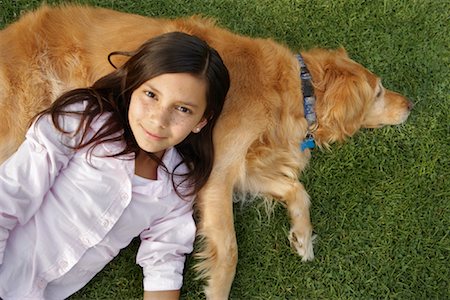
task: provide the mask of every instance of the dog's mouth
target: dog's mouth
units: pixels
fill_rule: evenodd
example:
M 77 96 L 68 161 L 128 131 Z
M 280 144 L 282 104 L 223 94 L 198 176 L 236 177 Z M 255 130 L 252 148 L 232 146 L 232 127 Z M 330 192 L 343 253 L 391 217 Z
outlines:
M 388 124 L 377 124 L 375 125 L 363 125 L 363 128 L 374 129 L 380 128 L 387 125 Z
M 389 117 L 384 121 L 375 123 L 376 122 L 371 122 L 367 119 L 368 123 L 363 122 L 362 127 L 365 128 L 380 128 L 386 126 L 398 125 L 402 124 L 406 122 L 411 112 L 412 111 L 408 109 L 408 110 L 392 115 Z M 376 120 L 371 120 L 374 121 Z

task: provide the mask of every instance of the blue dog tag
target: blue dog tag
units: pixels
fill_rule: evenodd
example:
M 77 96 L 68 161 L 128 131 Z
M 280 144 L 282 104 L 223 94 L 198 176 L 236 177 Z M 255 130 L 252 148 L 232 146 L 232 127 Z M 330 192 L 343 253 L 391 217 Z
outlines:
M 313 138 L 311 137 L 306 139 L 300 144 L 300 146 L 302 153 L 305 149 L 309 148 L 307 149 L 313 149 L 315 146 L 315 142 Z

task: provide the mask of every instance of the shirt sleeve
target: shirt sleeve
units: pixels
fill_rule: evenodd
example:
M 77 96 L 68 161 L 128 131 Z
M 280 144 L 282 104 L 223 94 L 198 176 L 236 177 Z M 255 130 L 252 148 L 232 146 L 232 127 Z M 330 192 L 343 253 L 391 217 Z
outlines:
M 141 233 L 141 244 L 138 252 L 136 262 L 143 268 L 144 278 L 144 291 L 180 290 L 183 280 L 183 272 L 186 255 L 192 252 L 195 238 L 196 228 L 193 218 L 192 201 L 188 201 L 180 200 L 180 205 L 160 221 Z
M 26 139 L 15 153 L 0 166 L 0 264 L 2 263 L 6 242 L 9 236 L 9 232 L 18 224 L 23 224 L 30 220 L 42 203 L 44 196 L 53 184 L 60 170 L 66 166 L 73 154 L 73 150 L 63 144 L 70 143 L 68 136 L 63 134 L 56 130 L 49 115 L 45 115 L 33 123 L 26 135 Z

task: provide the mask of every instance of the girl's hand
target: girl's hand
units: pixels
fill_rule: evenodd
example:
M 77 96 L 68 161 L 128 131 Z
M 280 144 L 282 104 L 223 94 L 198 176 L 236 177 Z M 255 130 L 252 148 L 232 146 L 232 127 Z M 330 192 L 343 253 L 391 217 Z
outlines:
M 180 296 L 180 291 L 178 290 L 173 290 L 171 291 L 144 291 L 144 300 L 178 300 Z

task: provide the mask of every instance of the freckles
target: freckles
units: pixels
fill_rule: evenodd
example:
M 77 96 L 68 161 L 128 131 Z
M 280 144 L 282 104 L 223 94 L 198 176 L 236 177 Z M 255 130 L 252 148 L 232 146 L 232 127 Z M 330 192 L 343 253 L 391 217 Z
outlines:
M 182 124 L 182 122 L 179 117 L 172 115 L 170 118 L 170 124 L 173 126 L 180 126 L 178 125 Z
M 192 119 L 194 118 L 184 116 L 176 115 L 176 114 L 170 117 L 170 125 L 174 131 L 181 133 L 187 131 L 185 132 L 190 133 L 195 127 L 198 123 L 197 121 Z
M 192 125 L 193 121 L 191 116 L 186 116 L 178 114 L 180 113 L 174 112 L 176 113 L 171 114 L 169 118 L 170 122 L 171 125 L 176 126 L 188 127 L 192 126 L 192 127 L 196 124 Z

